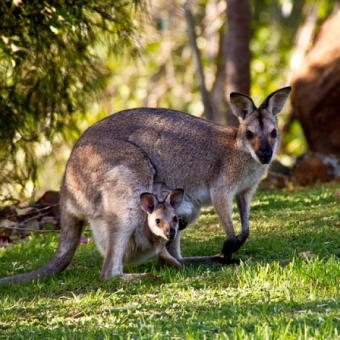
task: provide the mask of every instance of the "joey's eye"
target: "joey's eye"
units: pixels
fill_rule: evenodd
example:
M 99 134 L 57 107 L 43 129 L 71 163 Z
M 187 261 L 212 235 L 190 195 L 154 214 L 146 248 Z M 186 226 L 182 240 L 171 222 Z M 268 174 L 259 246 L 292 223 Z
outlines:
M 173 218 L 173 222 L 176 223 L 178 222 L 178 220 L 177 216 L 174 216 Z
M 254 138 L 254 133 L 248 130 L 247 129 L 246 134 L 247 139 L 249 139 L 250 140 Z
M 275 128 L 271 133 L 271 137 L 274 138 L 278 137 L 277 136 L 277 131 Z
M 158 226 L 161 222 L 161 220 L 157 218 L 155 221 Z

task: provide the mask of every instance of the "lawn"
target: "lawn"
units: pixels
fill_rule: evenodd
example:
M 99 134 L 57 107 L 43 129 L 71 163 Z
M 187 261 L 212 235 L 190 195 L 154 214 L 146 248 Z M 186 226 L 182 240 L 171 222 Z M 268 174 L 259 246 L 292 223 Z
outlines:
M 102 260 L 92 241 L 80 246 L 72 263 L 64 273 L 48 280 L 15 286 L 10 285 L 0 286 L 0 338 L 13 339 L 273 339 L 340 339 L 340 199 L 337 194 L 340 185 L 334 184 L 306 189 L 258 192 L 253 200 L 250 222 L 251 233 L 249 240 L 236 255 L 242 260 L 239 266 L 192 267 L 188 266 L 180 270 L 161 266 L 155 259 L 135 268 L 127 268 L 125 272 L 150 272 L 159 278 L 126 283 L 119 279 L 104 282 L 99 279 Z M 28 272 L 46 263 L 53 255 L 58 243 L 58 235 L 32 236 L 28 243 L 0 249 L 0 277 L 10 274 Z M 212 209 L 203 211 L 198 222 L 183 232 L 182 243 L 183 256 L 217 254 L 222 249 L 224 234 Z M 238 231 L 240 224 L 235 206 L 234 217 Z

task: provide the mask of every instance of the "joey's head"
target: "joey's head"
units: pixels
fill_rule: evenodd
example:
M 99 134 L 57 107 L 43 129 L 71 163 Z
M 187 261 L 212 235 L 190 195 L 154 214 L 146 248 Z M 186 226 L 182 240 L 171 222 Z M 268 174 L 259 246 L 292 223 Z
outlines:
M 176 210 L 180 205 L 182 201 L 183 197 L 183 189 L 178 189 L 170 191 L 163 202 L 159 202 L 157 197 L 153 194 L 149 193 L 143 193 L 140 197 L 142 209 L 147 212 L 147 220 L 148 226 L 153 235 L 160 237 L 168 241 L 175 239 L 179 224 L 178 217 Z
M 243 147 L 251 154 L 253 158 L 261 164 L 269 164 L 274 157 L 278 142 L 279 133 L 278 135 L 277 116 L 284 106 L 287 100 L 291 90 L 291 87 L 286 87 L 270 94 L 262 104 L 257 108 L 251 98 L 243 94 L 233 92 L 230 95 L 230 104 L 234 114 L 239 118 L 239 124 L 238 139 L 242 144 Z

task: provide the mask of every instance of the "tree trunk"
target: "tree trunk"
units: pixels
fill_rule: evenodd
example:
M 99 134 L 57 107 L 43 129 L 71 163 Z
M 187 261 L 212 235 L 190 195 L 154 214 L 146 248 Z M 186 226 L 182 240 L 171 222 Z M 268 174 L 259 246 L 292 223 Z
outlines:
M 193 53 L 199 85 L 205 109 L 205 117 L 216 122 L 222 124 L 226 123 L 230 126 L 238 127 L 238 120 L 231 110 L 229 104 L 229 97 L 231 92 L 240 92 L 248 95 L 250 91 L 250 65 L 251 55 L 249 46 L 251 38 L 251 28 L 252 12 L 249 0 L 227 0 L 226 20 L 221 30 L 219 51 L 217 59 L 217 66 L 216 77 L 211 91 L 209 94 L 206 89 L 200 55 L 196 42 L 196 38 L 189 5 L 187 1 L 184 6 L 188 27 L 188 31 Z
M 249 0 L 228 0 L 227 3 L 227 12 L 226 10 L 228 30 L 226 42 L 225 66 L 226 78 L 225 97 L 228 103 L 227 116 L 227 125 L 238 127 L 238 119 L 233 114 L 229 105 L 230 92 L 240 92 L 249 95 L 250 93 L 250 65 L 251 55 L 249 46 L 251 38 L 251 28 L 252 10 Z

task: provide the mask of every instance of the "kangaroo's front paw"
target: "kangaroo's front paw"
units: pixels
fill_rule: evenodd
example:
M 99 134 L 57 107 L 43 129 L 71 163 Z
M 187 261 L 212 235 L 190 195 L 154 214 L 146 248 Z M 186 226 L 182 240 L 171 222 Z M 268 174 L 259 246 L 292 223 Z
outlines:
M 237 252 L 246 241 L 249 235 L 249 231 L 248 233 L 240 233 L 236 238 L 236 243 L 235 241 L 233 252 Z
M 237 237 L 235 244 L 234 242 L 233 251 L 231 252 L 235 253 L 239 250 L 244 243 L 246 241 L 239 240 Z
M 241 233 L 238 236 L 231 239 L 228 239 L 224 241 L 224 244 L 222 250 L 222 255 L 227 259 L 231 259 L 233 253 L 237 252 L 245 242 L 247 240 L 248 234 L 246 235 Z
M 227 259 L 231 259 L 233 253 L 235 252 L 234 249 L 236 242 L 236 238 L 232 238 L 234 239 L 228 239 L 224 241 L 223 247 L 221 253 L 222 251 L 222 256 Z

